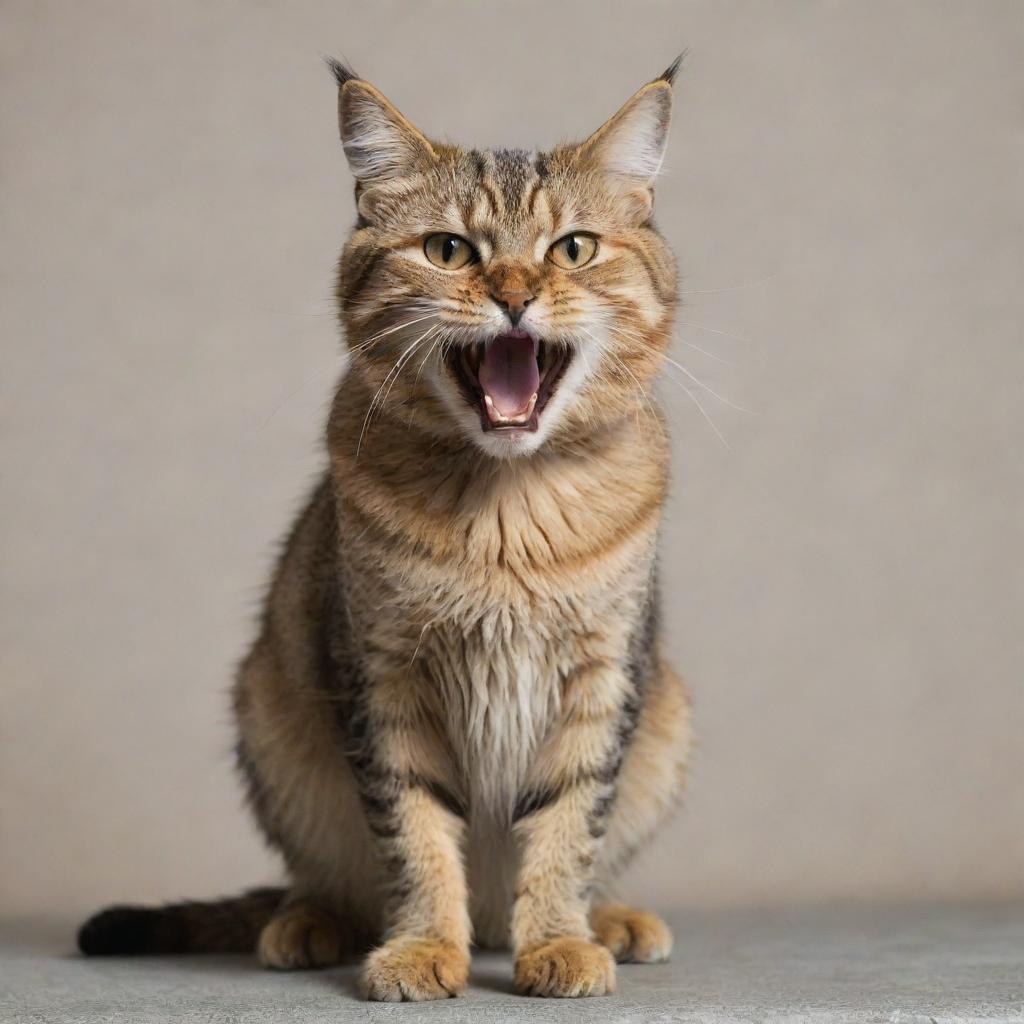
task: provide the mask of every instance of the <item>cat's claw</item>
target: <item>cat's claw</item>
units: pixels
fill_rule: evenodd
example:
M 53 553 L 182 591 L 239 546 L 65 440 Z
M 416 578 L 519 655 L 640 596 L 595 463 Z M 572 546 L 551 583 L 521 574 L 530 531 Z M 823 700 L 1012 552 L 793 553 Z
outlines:
M 615 963 L 607 948 L 585 938 L 563 936 L 520 953 L 515 964 L 515 982 L 518 992 L 532 996 L 570 998 L 608 994 L 615 991 Z
M 457 996 L 463 992 L 468 981 L 469 953 L 454 943 L 435 940 L 395 938 L 369 954 L 364 964 L 362 977 L 364 994 L 368 1000 L 390 1002 L 435 1000 Z

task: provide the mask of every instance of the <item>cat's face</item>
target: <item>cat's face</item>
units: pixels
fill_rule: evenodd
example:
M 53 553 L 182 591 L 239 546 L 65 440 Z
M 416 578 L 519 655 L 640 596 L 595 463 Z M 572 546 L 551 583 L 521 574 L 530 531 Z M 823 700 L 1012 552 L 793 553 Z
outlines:
M 353 368 L 376 395 L 365 424 L 387 417 L 439 436 L 467 438 L 491 455 L 506 458 L 533 452 L 550 439 L 570 440 L 621 422 L 624 416 L 649 415 L 648 390 L 668 343 L 675 297 L 675 265 L 668 246 L 651 224 L 652 185 L 663 155 L 670 114 L 672 70 L 644 88 L 586 142 L 539 154 L 520 150 L 472 151 L 429 142 L 371 86 L 339 67 L 341 136 L 355 177 L 359 222 L 343 252 L 338 292 Z

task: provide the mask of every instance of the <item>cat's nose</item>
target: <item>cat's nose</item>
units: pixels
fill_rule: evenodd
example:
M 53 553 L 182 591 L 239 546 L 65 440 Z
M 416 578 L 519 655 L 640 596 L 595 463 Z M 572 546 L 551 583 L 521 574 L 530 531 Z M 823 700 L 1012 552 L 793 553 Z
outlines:
M 513 326 L 517 327 L 528 305 L 533 301 L 534 297 L 532 293 L 526 290 L 504 291 L 494 296 L 494 300 L 508 316 Z

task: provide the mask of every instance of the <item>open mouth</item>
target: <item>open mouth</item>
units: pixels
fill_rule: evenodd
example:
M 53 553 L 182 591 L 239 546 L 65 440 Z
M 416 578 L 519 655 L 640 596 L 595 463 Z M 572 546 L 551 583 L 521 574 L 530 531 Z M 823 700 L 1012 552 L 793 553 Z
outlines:
M 555 392 L 572 357 L 571 351 L 566 347 L 532 338 L 526 331 L 512 330 L 488 341 L 461 347 L 449 353 L 448 362 L 468 402 L 478 408 L 482 430 L 537 431 L 541 413 Z

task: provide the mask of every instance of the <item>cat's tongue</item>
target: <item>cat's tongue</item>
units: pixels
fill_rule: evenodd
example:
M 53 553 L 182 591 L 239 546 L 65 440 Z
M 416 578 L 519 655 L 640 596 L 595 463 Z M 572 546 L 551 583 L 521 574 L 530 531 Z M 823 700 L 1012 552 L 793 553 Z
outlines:
M 478 381 L 484 393 L 489 414 L 495 409 L 500 419 L 514 419 L 531 412 L 540 381 L 537 359 L 537 344 L 526 332 L 513 331 L 494 338 L 485 348 L 478 370 Z

